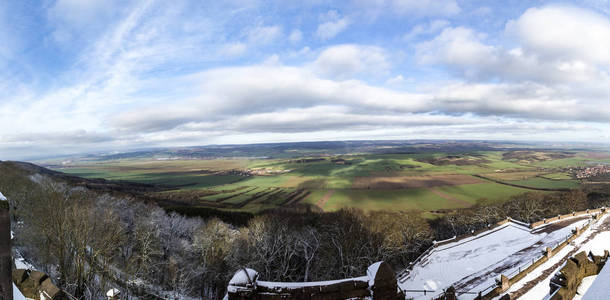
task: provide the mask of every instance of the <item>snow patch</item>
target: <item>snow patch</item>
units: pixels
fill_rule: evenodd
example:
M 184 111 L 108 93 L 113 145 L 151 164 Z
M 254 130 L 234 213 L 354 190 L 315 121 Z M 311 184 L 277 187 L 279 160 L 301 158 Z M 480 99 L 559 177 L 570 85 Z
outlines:
M 275 282 L 261 281 L 257 281 L 257 285 L 268 288 L 277 288 L 296 289 L 304 287 L 321 286 L 325 286 L 344 282 L 349 281 L 357 281 L 368 282 L 370 276 L 360 276 L 362 277 L 351 278 L 336 280 L 325 281 L 305 282 Z
M 14 262 L 17 270 L 18 269 L 26 269 L 35 270 L 35 269 L 32 264 L 31 264 L 25 260 L 18 250 L 15 250 L 15 255 Z
M 584 297 L 583 296 L 587 291 L 596 279 L 597 275 L 592 276 L 584 277 L 581 283 L 577 289 L 577 293 L 574 297 L 573 300 L 580 300 Z
M 109 298 L 118 296 L 120 293 L 119 289 L 113 288 L 109 290 L 108 291 L 106 294 L 107 298 L 108 296 Z
M 581 249 L 582 251 L 591 252 L 595 255 L 599 256 L 603 256 L 605 250 L 610 250 L 610 232 L 606 231 L 598 233 L 596 237 L 588 243 L 584 245 Z
M 523 226 L 528 228 L 530 227 L 530 223 L 526 223 L 509 217 L 507 218 L 512 222 Z
M 13 282 L 13 300 L 27 300 L 27 299 Z
M 376 275 L 380 266 L 382 262 L 377 262 L 368 267 L 367 272 L 367 274 L 369 278 L 369 286 L 374 286 Z
M 7 201 L 7 199 L 0 191 L 0 200 L 3 201 Z
M 438 288 L 437 284 L 435 284 L 437 283 L 431 280 L 427 280 L 424 285 L 425 288 L 426 286 L 426 289 L 437 290 Z

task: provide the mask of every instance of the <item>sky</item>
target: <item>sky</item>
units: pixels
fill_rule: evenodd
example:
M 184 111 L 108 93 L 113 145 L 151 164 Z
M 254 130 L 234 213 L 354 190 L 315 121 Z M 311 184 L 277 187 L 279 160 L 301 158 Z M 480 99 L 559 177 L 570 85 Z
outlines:
M 610 0 L 551 1 L 370 0 L 336 1 L 314 0 L 222 1 L 176 0 L 168 1 L 80 0 L 30 1 L 0 1 L 0 160 L 90 152 L 123 151 L 135 148 L 301 141 L 379 139 L 463 139 L 608 143 L 610 139 Z

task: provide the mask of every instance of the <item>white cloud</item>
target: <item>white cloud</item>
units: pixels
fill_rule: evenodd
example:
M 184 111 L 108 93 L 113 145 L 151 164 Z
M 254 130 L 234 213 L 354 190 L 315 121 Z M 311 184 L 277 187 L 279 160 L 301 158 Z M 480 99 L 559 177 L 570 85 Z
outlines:
M 282 27 L 278 25 L 272 26 L 259 26 L 249 29 L 246 33 L 248 41 L 252 43 L 263 44 L 268 44 L 273 42 L 277 39 L 282 35 Z
M 105 18 L 114 11 L 116 12 L 119 9 L 117 1 L 109 0 L 89 0 L 85 1 L 79 0 L 56 0 L 48 10 L 49 17 L 59 19 L 63 22 L 69 23 L 69 25 L 76 26 L 89 26 L 94 21 Z
M 312 52 L 311 48 L 307 46 L 304 47 L 297 51 L 292 51 L 288 53 L 288 57 L 290 58 L 297 59 L 304 59 L 309 57 Z
M 381 47 L 354 45 L 349 44 L 333 46 L 322 51 L 318 57 L 313 63 L 313 68 L 322 75 L 341 78 L 348 78 L 363 73 L 370 75 L 385 73 L 390 67 L 385 51 Z
M 452 0 L 392 0 L 391 3 L 392 7 L 397 10 L 398 13 L 405 14 L 430 15 L 443 15 L 447 16 L 456 14 L 460 12 L 460 8 L 456 1 Z
M 275 54 L 272 54 L 262 62 L 263 65 L 270 66 L 280 65 L 280 59 L 279 55 Z
M 232 43 L 228 44 L 223 47 L 222 46 L 221 53 L 219 54 L 224 55 L 230 57 L 235 57 L 240 56 L 245 53 L 245 52 L 247 48 L 246 44 L 239 42 L 235 42 L 237 43 Z
M 130 1 L 102 0 L 92 0 L 88 1 L 76 0 L 57 0 L 51 4 L 47 11 L 46 18 L 52 29 L 50 36 L 54 42 L 63 47 L 74 47 L 74 42 L 80 39 L 89 40 L 98 32 L 103 32 L 104 28 L 112 19 L 129 13 L 137 4 Z
M 563 90 L 552 89 L 540 84 L 479 84 L 462 82 L 433 86 L 418 93 L 401 92 L 369 85 L 360 81 L 348 80 L 339 81 L 320 78 L 306 69 L 277 65 L 265 66 L 217 69 L 202 73 L 196 79 L 202 86 L 197 99 L 175 104 L 171 107 L 136 109 L 121 114 L 113 120 L 118 131 L 147 132 L 186 129 L 186 124 L 205 124 L 205 128 L 230 128 L 238 132 L 257 130 L 272 127 L 279 122 L 288 122 L 289 117 L 306 111 L 327 110 L 328 114 L 316 113 L 311 116 L 301 116 L 291 121 L 289 128 L 306 128 L 310 131 L 325 130 L 330 121 L 311 121 L 321 116 L 337 118 L 342 114 L 354 126 L 379 126 L 395 122 L 403 126 L 405 122 L 396 122 L 396 118 L 405 117 L 416 119 L 434 113 L 444 116 L 457 116 L 455 120 L 477 116 L 520 118 L 526 120 L 551 120 L 607 122 L 610 118 L 610 108 L 601 107 L 597 102 L 564 94 Z M 362 121 L 372 115 L 377 115 L 369 122 Z M 243 121 L 248 120 L 248 125 L 238 126 Z M 290 112 L 284 118 L 281 112 Z M 282 131 L 282 125 L 273 130 Z M 281 121 L 272 121 L 271 116 Z M 255 126 L 254 120 L 261 122 Z M 303 118 L 308 119 L 299 124 Z
M 363 12 L 373 17 L 376 17 L 382 14 L 389 14 L 408 15 L 418 17 L 441 16 L 451 16 L 459 13 L 462 10 L 455 0 L 353 0 L 357 6 L 362 7 Z
M 610 65 L 610 27 L 610 21 L 607 17 L 591 11 L 569 6 L 548 6 L 540 8 L 530 8 L 516 20 L 508 22 L 506 29 L 508 33 L 514 36 L 523 47 L 525 51 L 540 56 L 544 59 L 576 61 L 580 60 L 586 62 Z
M 480 6 L 471 13 L 475 16 L 481 17 L 489 15 L 493 12 L 493 9 L 491 7 L 487 6 Z
M 445 20 L 435 20 L 422 24 L 417 25 L 414 27 L 407 33 L 403 37 L 404 41 L 409 41 L 421 35 L 427 35 L 436 33 L 449 25 L 449 22 Z
M 303 35 L 301 31 L 297 29 L 294 29 L 291 33 L 289 37 L 290 42 L 294 44 L 301 42 Z
M 531 10 L 529 10 L 517 21 L 509 22 L 506 30 L 515 37 L 518 44 L 515 48 L 507 49 L 502 46 L 493 45 L 487 41 L 487 35 L 465 27 L 446 28 L 437 36 L 431 40 L 420 43 L 416 46 L 416 57 L 419 63 L 442 65 L 459 75 L 476 80 L 531 81 L 552 84 L 560 84 L 573 83 L 584 84 L 596 89 L 593 85 L 597 82 L 610 82 L 610 79 L 603 68 L 606 48 L 610 49 L 607 45 L 595 41 L 578 43 L 564 42 L 566 38 L 555 37 L 548 41 L 544 34 L 530 32 L 546 32 L 543 24 L 531 25 L 543 18 L 536 18 L 536 22 L 531 20 Z M 562 44 L 569 44 L 569 49 L 555 53 L 551 49 L 560 49 Z M 543 23 L 559 28 L 558 24 L 543 19 Z M 610 25 L 607 32 L 610 34 Z M 596 50 L 591 48 L 596 45 Z
M 115 114 L 99 114 L 99 109 L 69 108 L 72 102 L 59 100 L 84 97 L 98 100 L 118 96 L 103 90 L 84 93 L 78 88 L 64 90 L 33 106 L 0 109 L 0 123 L 10 119 L 17 126 L 30 122 L 33 116 L 39 116 L 40 122 L 15 131 L 15 135 L 2 137 L 0 143 L 6 151 L 32 145 L 52 145 L 62 139 L 78 138 L 84 142 L 80 149 L 92 149 L 125 145 L 170 145 L 174 143 L 197 144 L 233 140 L 259 142 L 263 140 L 280 141 L 284 139 L 345 139 L 349 137 L 391 137 L 406 134 L 411 138 L 418 137 L 448 138 L 488 137 L 491 132 L 502 132 L 494 137 L 546 138 L 578 135 L 584 139 L 609 126 L 602 124 L 610 119 L 610 108 L 590 99 L 574 95 L 569 91 L 531 83 L 512 84 L 456 82 L 423 86 L 419 93 L 400 91 L 378 87 L 356 80 L 337 79 L 333 80 L 321 77 L 312 71 L 311 65 L 289 67 L 277 63 L 269 65 L 210 69 L 196 74 L 173 79 L 184 84 L 173 89 L 187 93 L 179 100 L 165 101 L 151 105 L 146 101 L 140 101 L 120 110 Z M 138 89 L 157 86 L 171 89 L 173 84 L 165 79 L 157 79 Z M 571 126 L 580 122 L 600 122 L 586 126 Z M 540 135 L 532 134 L 533 130 L 540 130 Z M 5 114 L 16 114 L 7 119 Z M 83 129 L 75 129 L 74 123 Z
M 345 30 L 346 30 L 350 23 L 350 20 L 346 17 L 340 17 L 337 11 L 332 10 L 321 16 L 321 20 L 326 20 L 318 26 L 316 33 L 317 37 L 323 40 L 327 40 L 333 38 Z
M 399 75 L 395 76 L 386 80 L 385 84 L 391 86 L 399 86 L 407 81 L 402 75 Z
M 420 43 L 417 47 L 416 51 L 419 62 L 424 64 L 437 63 L 444 63 L 450 65 L 456 65 L 465 67 L 472 66 L 474 67 L 489 61 L 497 60 L 496 47 L 485 45 L 481 42 L 483 36 L 468 28 L 460 27 L 456 28 L 446 28 L 436 37 L 432 40 Z

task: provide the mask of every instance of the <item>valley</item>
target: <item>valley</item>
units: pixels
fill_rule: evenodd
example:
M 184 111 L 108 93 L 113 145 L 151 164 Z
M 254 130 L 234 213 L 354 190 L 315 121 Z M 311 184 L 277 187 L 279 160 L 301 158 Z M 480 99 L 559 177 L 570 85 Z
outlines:
M 414 144 L 392 148 L 374 143 L 363 146 L 355 143 L 348 149 L 337 149 L 321 143 L 313 143 L 309 145 L 292 145 L 267 157 L 226 157 L 213 150 L 206 154 L 196 155 L 191 153 L 187 156 L 178 151 L 171 155 L 155 152 L 130 156 L 126 154 L 104 157 L 43 161 L 42 165 L 57 171 L 87 178 L 101 178 L 113 181 L 124 181 L 152 185 L 161 191 L 149 192 L 148 196 L 159 199 L 164 206 L 182 210 L 187 207 L 215 209 L 251 213 L 258 213 L 279 208 L 333 212 L 343 208 L 356 208 L 364 210 L 405 210 L 418 211 L 429 217 L 445 211 L 477 205 L 504 201 L 514 196 L 533 191 L 552 192 L 569 190 L 588 184 L 586 179 L 577 179 L 574 170 L 593 163 L 610 162 L 610 158 L 597 152 L 577 150 L 541 149 L 531 146 L 524 151 L 522 146 L 516 150 L 507 145 L 494 145 L 495 149 L 483 144 L 467 144 L 435 143 L 433 148 L 428 144 Z M 259 153 L 257 144 L 250 147 L 240 146 L 234 152 L 228 145 L 225 152 L 240 155 Z

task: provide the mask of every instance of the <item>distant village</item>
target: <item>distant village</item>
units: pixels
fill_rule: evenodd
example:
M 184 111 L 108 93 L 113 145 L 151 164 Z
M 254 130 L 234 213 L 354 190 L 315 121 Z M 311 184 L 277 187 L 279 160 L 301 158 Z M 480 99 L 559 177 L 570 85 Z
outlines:
M 575 174 L 575 175 L 577 179 L 584 179 L 592 177 L 610 173 L 610 165 L 603 165 L 599 165 L 590 167 L 584 167 L 574 168 L 570 170 Z

